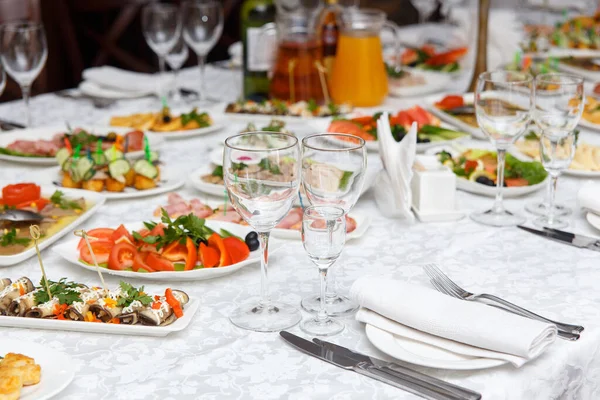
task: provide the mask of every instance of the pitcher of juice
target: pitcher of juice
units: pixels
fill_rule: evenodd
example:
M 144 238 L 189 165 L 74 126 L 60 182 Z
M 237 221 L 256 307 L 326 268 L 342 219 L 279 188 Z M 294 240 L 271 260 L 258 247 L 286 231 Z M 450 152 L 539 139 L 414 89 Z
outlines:
M 340 20 L 340 34 L 337 46 L 337 52 L 330 81 L 331 96 L 336 104 L 348 103 L 357 107 L 370 107 L 380 105 L 388 94 L 388 86 L 387 75 L 384 62 L 380 34 L 383 29 L 388 29 L 393 32 L 397 50 L 399 46 L 399 37 L 396 25 L 388 21 L 385 12 L 373 9 L 350 9 L 341 13 Z

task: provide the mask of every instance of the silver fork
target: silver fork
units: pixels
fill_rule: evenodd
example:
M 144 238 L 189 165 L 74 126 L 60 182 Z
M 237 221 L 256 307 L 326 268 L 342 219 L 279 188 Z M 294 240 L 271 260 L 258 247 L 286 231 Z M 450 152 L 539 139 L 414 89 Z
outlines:
M 575 340 L 579 339 L 579 334 L 584 330 L 583 326 L 567 324 L 548 319 L 491 294 L 475 294 L 467 291 L 460 287 L 447 276 L 434 264 L 429 264 L 424 266 L 424 270 L 430 278 L 432 285 L 439 291 L 446 294 L 463 300 L 474 301 L 481 301 L 486 304 L 495 306 L 499 305 L 503 309 L 520 315 L 526 317 L 544 322 L 553 324 L 557 327 L 560 337 L 570 340 Z

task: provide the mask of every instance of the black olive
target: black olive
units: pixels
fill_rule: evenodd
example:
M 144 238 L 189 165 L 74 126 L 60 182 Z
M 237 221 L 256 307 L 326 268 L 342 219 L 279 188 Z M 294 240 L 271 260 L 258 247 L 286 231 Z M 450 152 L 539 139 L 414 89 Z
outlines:
M 489 186 L 496 186 L 496 185 L 493 180 L 483 175 L 476 178 L 476 182 L 482 184 Z
M 428 138 L 424 138 L 419 142 L 424 143 L 430 143 L 431 141 L 432 140 Z
M 163 119 L 162 117 L 164 123 L 168 123 L 171 122 L 171 116 L 169 115 L 163 115 Z
M 248 247 L 250 251 L 254 251 L 258 249 L 260 247 L 260 243 L 258 239 L 258 235 L 257 232 L 252 231 L 247 234 L 245 238 L 245 242 Z

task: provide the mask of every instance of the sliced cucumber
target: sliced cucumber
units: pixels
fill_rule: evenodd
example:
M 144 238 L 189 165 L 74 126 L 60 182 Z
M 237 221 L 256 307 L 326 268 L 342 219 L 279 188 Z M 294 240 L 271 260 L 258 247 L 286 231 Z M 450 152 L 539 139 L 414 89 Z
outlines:
M 118 150 L 117 150 L 113 147 L 108 148 L 104 153 L 109 163 L 110 162 L 124 158 L 122 152 Z
M 126 160 L 122 159 L 121 160 L 117 160 L 110 163 L 108 168 L 110 176 L 115 179 L 118 180 L 126 175 L 130 171 L 131 167 L 130 163 Z
M 107 163 L 107 157 L 102 153 L 94 153 L 91 155 L 93 160 L 96 165 L 106 165 Z
M 134 165 L 134 170 L 137 174 L 141 175 L 150 179 L 155 179 L 158 175 L 158 168 L 151 163 L 146 160 L 137 160 Z
M 83 180 L 88 180 L 92 178 L 95 174 L 94 165 L 94 161 L 86 157 L 84 157 L 79 159 L 76 163 L 75 169 L 78 177 Z
M 159 156 L 158 152 L 154 151 L 152 151 L 151 150 L 150 155 L 148 162 L 149 160 L 151 163 L 155 163 L 158 162 L 159 158 Z
M 66 148 L 62 148 L 60 149 L 59 149 L 55 156 L 56 159 L 58 163 L 61 167 L 63 166 L 66 160 L 70 158 L 70 151 Z
M 73 158 L 69 157 L 62 163 L 61 168 L 63 172 L 69 172 L 74 164 Z

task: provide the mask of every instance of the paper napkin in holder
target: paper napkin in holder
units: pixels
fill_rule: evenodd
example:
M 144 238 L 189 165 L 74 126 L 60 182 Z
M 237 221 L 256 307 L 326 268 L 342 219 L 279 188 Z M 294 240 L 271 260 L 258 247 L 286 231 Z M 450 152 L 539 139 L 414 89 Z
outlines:
M 412 168 L 416 154 L 417 130 L 417 123 L 414 122 L 408 132 L 400 142 L 396 142 L 391 132 L 388 113 L 383 113 L 377 122 L 379 153 L 384 167 L 377 177 L 374 186 L 375 198 L 379 209 L 385 217 L 408 219 L 411 223 L 415 219 L 411 211 L 412 197 L 411 188 Z

